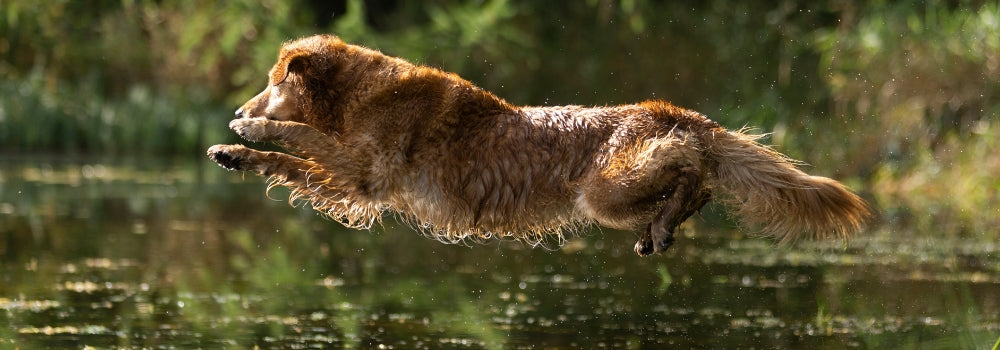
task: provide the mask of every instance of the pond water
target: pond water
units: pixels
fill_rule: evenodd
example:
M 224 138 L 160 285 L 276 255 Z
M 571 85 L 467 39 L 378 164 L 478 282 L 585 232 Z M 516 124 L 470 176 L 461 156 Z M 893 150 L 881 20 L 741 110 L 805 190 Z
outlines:
M 788 247 L 745 235 L 710 213 L 694 222 L 666 255 L 639 259 L 632 251 L 635 233 L 603 230 L 587 233 L 556 249 L 531 249 L 509 241 L 478 245 L 445 245 L 421 236 L 390 218 L 372 232 L 347 229 L 306 209 L 289 207 L 280 189 L 265 197 L 262 178 L 224 171 L 206 159 L 167 159 L 116 161 L 0 157 L 0 348 L 354 348 L 436 349 L 713 348 L 946 348 L 995 349 L 1000 336 L 1000 242 L 880 228 L 848 243 L 804 242 Z

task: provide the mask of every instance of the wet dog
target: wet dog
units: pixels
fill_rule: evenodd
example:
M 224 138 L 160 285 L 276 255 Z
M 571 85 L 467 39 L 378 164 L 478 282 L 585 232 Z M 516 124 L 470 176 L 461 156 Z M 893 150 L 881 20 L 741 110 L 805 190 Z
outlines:
M 616 229 L 643 231 L 634 249 L 641 256 L 662 252 L 673 243 L 676 228 L 711 199 L 722 201 L 746 225 L 787 242 L 801 236 L 846 237 L 859 231 L 870 210 L 864 201 L 834 179 L 809 175 L 797 169 L 795 161 L 758 142 L 759 136 L 726 129 L 699 113 L 657 100 L 611 107 L 517 107 L 451 73 L 410 63 L 363 47 L 348 44 L 333 35 L 316 35 L 284 44 L 269 75 L 269 86 L 239 109 L 229 127 L 246 140 L 277 143 L 289 152 L 262 152 L 240 145 L 215 145 L 208 150 L 209 157 L 227 169 L 254 172 L 270 178 L 270 185 L 291 187 L 290 201 L 301 199 L 311 203 L 312 207 L 349 227 L 368 228 L 390 211 L 433 238 L 446 242 L 510 237 L 533 245 L 593 223 Z

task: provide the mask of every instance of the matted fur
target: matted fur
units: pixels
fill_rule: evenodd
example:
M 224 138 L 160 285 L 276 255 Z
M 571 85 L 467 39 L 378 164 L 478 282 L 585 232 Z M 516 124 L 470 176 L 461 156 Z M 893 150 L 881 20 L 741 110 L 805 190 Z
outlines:
M 211 158 L 228 169 L 252 171 L 270 177 L 269 189 L 275 186 L 291 187 L 290 201 L 304 200 L 317 210 L 349 227 L 369 228 L 390 211 L 434 239 L 450 243 L 508 237 L 534 245 L 547 241 L 563 242 L 565 233 L 595 223 L 616 229 L 645 230 L 634 248 L 641 255 L 663 252 L 672 243 L 675 228 L 718 193 L 744 223 L 787 242 L 802 235 L 846 237 L 860 230 L 869 210 L 863 200 L 832 179 L 807 175 L 796 168 L 796 162 L 757 142 L 758 136 L 726 129 L 702 115 L 658 100 L 612 107 L 516 107 L 451 73 L 409 63 L 326 35 L 304 38 L 283 45 L 266 89 L 239 109 L 229 127 L 248 140 L 276 142 L 290 153 L 256 151 L 241 145 L 216 145 L 208 150 Z

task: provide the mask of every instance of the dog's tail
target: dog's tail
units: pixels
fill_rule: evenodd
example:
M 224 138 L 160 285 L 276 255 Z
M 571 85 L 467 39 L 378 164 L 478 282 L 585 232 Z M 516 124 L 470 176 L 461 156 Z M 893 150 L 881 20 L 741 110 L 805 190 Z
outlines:
M 764 233 L 771 235 L 783 242 L 793 241 L 805 234 L 815 238 L 825 238 L 829 237 L 846 238 L 861 230 L 862 224 L 870 215 L 870 210 L 865 201 L 838 182 L 829 178 L 809 175 L 797 169 L 798 162 L 756 141 L 764 135 L 753 135 L 738 131 L 717 130 L 712 137 L 704 141 L 709 158 L 715 163 L 715 177 L 714 192 L 724 194 L 720 199 L 734 211 L 742 224 L 758 228 Z

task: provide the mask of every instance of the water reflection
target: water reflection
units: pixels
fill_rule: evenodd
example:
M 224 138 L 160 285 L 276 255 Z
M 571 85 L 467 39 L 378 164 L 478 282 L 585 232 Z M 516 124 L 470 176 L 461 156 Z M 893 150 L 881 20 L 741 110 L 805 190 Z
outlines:
M 594 232 L 552 252 L 505 242 L 471 246 L 442 245 L 390 220 L 374 233 L 346 229 L 311 212 L 263 197 L 262 180 L 222 171 L 202 160 L 102 161 L 7 159 L 0 170 L 0 324 L 0 347 L 118 347 L 122 348 L 209 347 L 313 348 L 328 347 L 437 348 L 658 348 L 667 347 L 859 348 L 938 347 L 989 348 L 1000 334 L 1000 248 L 997 242 L 939 240 L 931 235 L 880 231 L 846 244 L 807 242 L 791 247 L 776 247 L 768 240 L 748 239 L 734 231 L 715 231 L 697 224 L 666 256 L 640 259 L 631 250 L 634 234 L 610 231 Z

